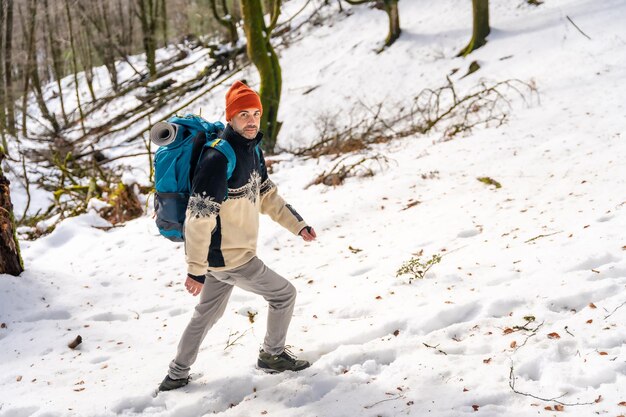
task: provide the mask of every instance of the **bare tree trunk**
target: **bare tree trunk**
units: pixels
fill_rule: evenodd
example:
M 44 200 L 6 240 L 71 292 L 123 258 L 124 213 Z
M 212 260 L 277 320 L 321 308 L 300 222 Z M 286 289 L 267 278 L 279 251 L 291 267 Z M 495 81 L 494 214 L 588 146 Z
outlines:
M 86 27 L 79 28 L 78 48 L 81 61 L 81 65 L 88 89 L 92 98 L 92 102 L 96 102 L 96 97 L 93 85 L 94 74 L 93 69 L 94 66 L 92 56 L 92 44 L 88 35 Z
M 113 39 L 113 33 L 111 29 L 111 24 L 109 18 L 109 9 L 108 2 L 103 2 L 100 4 L 102 15 L 102 21 L 106 35 L 106 42 L 94 42 L 94 44 L 100 43 L 100 54 L 103 62 L 109 72 L 109 78 L 113 87 L 113 91 L 118 91 L 119 87 L 119 83 L 117 79 L 117 68 L 115 65 L 115 59 L 114 48 L 109 47 L 115 42 Z
M 161 25 L 161 29 L 163 38 L 163 46 L 167 46 L 168 42 L 168 36 L 167 17 L 167 13 L 166 0 L 160 0 L 160 13 L 158 13 L 158 18 Z
M 24 30 L 27 30 L 27 35 L 25 38 L 25 42 L 27 53 L 27 58 L 26 67 L 24 73 L 24 78 L 22 104 L 22 133 L 25 137 L 27 134 L 27 127 L 28 99 L 31 77 L 33 72 L 32 69 L 35 64 L 32 59 L 35 57 L 35 38 L 36 16 L 37 9 L 36 7 L 35 0 L 31 0 L 28 11 L 29 13 L 29 22 L 28 27 L 21 12 L 21 8 L 18 9 Z
M 4 4 L 0 4 L 0 133 L 2 137 L 2 146 L 7 150 L 7 144 L 5 136 L 6 126 L 6 98 L 4 80 L 4 43 L 5 9 Z
M 490 34 L 489 17 L 489 0 L 472 0 L 473 20 L 473 30 L 472 37 L 468 45 L 459 52 L 458 56 L 467 56 L 473 51 L 481 47 L 486 44 L 486 37 Z
M 218 12 L 217 5 L 217 0 L 210 0 L 211 9 L 214 17 L 220 24 L 228 30 L 229 36 L 229 40 L 232 46 L 235 47 L 239 40 L 236 24 L 237 23 L 233 16 L 229 11 L 226 0 L 221 0 L 222 15 Z
M 80 98 L 79 82 L 77 74 L 78 69 L 77 68 L 76 50 L 75 49 L 73 29 L 72 20 L 71 14 L 69 6 L 69 0 L 65 0 L 65 6 L 66 14 L 68 22 L 68 27 L 70 39 L 70 43 L 72 58 L 72 63 L 76 96 L 77 102 L 77 107 L 79 111 L 80 122 L 83 134 L 86 134 L 86 130 L 84 124 L 84 114 L 82 110 Z
M 39 108 L 44 118 L 45 119 L 50 122 L 53 131 L 57 133 L 61 130 L 57 120 L 52 113 L 50 113 L 43 95 L 37 62 L 36 55 L 32 59 L 33 64 L 31 67 L 31 74 L 32 86 L 33 92 Z M 24 122 L 25 124 L 25 117 Z
M 6 116 L 6 123 L 7 131 L 14 136 L 16 133 L 15 109 L 14 102 L 13 84 L 12 69 L 12 49 L 13 27 L 13 0 L 5 0 L 6 6 L 6 18 L 4 56 L 4 80 L 5 90 Z
M 247 50 L 248 56 L 259 72 L 261 81 L 260 94 L 263 107 L 263 113 L 261 123 L 261 129 L 265 133 L 264 147 L 269 153 L 273 152 L 281 124 L 277 119 L 281 93 L 282 84 L 281 67 L 277 56 L 270 42 L 271 29 L 275 26 L 280 8 L 280 0 L 276 0 L 277 7 L 272 8 L 271 22 L 269 26 L 265 24 L 262 4 L 260 0 L 240 0 L 247 42 Z
M 63 60 L 61 54 L 61 49 L 59 43 L 57 27 L 59 26 L 58 19 L 55 12 L 55 18 L 53 23 L 50 15 L 52 14 L 50 9 L 48 0 L 44 0 L 44 4 L 46 13 L 46 23 L 48 31 L 48 36 L 50 51 L 52 59 L 52 63 L 53 75 L 56 80 L 58 91 L 61 110 L 64 123 L 66 126 L 68 123 L 68 119 L 64 104 L 63 96 L 63 92 L 61 80 L 64 74 L 63 69 Z
M 117 7 L 119 11 L 124 10 L 124 12 L 120 14 L 121 31 L 116 36 L 117 43 L 119 44 L 125 56 L 129 54 L 132 47 L 134 29 L 133 24 L 134 21 L 133 16 L 134 7 L 132 2 L 125 0 L 118 0 L 118 4 Z
M 50 123 L 53 131 L 57 133 L 61 130 L 57 120 L 49 110 L 43 96 L 43 92 L 41 86 L 41 80 L 39 74 L 39 69 L 36 48 L 37 7 L 36 0 L 31 0 L 29 8 L 29 14 L 30 18 L 29 25 L 28 53 L 27 66 L 27 72 L 26 79 L 30 78 L 32 90 L 39 108 L 44 119 Z M 26 132 L 26 124 L 27 108 L 24 104 L 23 115 L 23 131 Z M 29 83 L 26 80 L 25 87 L 25 97 L 27 96 Z M 23 103 L 27 103 L 25 98 Z
M 155 39 L 156 25 L 156 8 L 155 0 L 136 0 L 139 7 L 138 16 L 140 20 L 143 34 L 143 43 L 146 54 L 146 62 L 150 77 L 156 76 L 156 43 Z
M 124 59 L 134 72 L 139 75 L 141 74 L 132 64 L 128 58 L 128 55 L 125 50 L 121 49 L 118 45 L 119 41 L 119 36 L 117 36 L 118 40 L 117 42 L 107 36 L 106 29 L 102 28 L 99 20 L 94 17 L 92 11 L 85 9 L 84 5 L 80 3 L 77 3 L 78 10 L 82 15 L 81 17 L 89 21 L 90 24 L 95 28 L 97 32 L 96 36 L 106 42 L 103 48 L 111 49 L 106 53 L 111 55 L 112 65 L 114 67 L 115 61 L 115 56 L 112 51 L 116 51 L 122 59 Z M 91 26 L 87 24 L 83 27 L 90 33 Z M 117 69 L 108 70 L 114 72 L 116 81 L 117 81 Z M 131 25 L 130 27 L 132 31 L 132 18 L 129 18 Z M 132 46 L 132 43 L 126 46 L 129 50 Z
M 23 263 L 20 252 L 19 244 L 16 233 L 15 222 L 10 194 L 10 182 L 4 175 L 1 165 L 5 155 L 3 147 L 0 147 L 0 274 L 9 274 L 17 277 L 24 269 Z

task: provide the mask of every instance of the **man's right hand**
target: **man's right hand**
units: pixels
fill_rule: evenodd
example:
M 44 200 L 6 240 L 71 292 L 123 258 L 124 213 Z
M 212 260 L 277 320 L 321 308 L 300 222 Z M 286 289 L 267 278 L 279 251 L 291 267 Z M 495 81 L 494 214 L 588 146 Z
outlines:
M 188 276 L 187 277 L 185 283 L 185 287 L 189 293 L 193 295 L 193 296 L 197 296 L 201 292 L 203 285 L 203 284 L 198 282 L 192 278 Z

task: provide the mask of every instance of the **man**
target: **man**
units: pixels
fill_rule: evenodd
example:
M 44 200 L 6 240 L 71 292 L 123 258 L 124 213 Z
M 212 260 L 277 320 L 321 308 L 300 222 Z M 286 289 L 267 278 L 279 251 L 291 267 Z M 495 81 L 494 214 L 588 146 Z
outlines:
M 186 256 L 188 271 L 185 287 L 194 296 L 201 295 L 194 314 L 180 340 L 176 357 L 170 363 L 169 371 L 159 388 L 161 392 L 186 386 L 191 365 L 195 362 L 201 343 L 208 331 L 223 314 L 234 285 L 264 297 L 269 303 L 267 331 L 256 365 L 267 372 L 298 371 L 311 365 L 306 361 L 297 359 L 285 350 L 285 339 L 295 304 L 296 290 L 290 282 L 265 266 L 256 255 L 256 250 L 259 222 L 259 212 L 266 214 L 288 230 L 309 242 L 316 238 L 316 232 L 307 225 L 299 214 L 278 195 L 276 187 L 269 178 L 262 152 L 257 146 L 263 137 L 259 130 L 262 107 L 258 94 L 238 80 L 231 87 L 226 95 L 226 119 L 228 123 L 221 138 L 229 143 L 235 152 L 236 162 L 231 178 L 227 180 L 228 159 L 219 151 L 209 147 L 205 149 L 193 173 L 191 195 L 187 209 L 184 229 Z

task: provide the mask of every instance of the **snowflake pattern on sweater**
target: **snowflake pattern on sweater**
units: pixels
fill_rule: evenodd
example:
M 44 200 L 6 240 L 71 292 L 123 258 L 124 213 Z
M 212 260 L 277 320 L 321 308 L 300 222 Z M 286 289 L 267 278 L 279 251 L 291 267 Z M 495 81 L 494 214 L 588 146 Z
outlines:
M 221 205 L 214 200 L 216 199 L 212 196 L 208 196 L 206 192 L 202 192 L 201 194 L 195 194 L 191 195 L 188 205 L 188 209 L 193 217 L 198 218 L 205 218 L 211 216 L 217 216 L 219 213 Z

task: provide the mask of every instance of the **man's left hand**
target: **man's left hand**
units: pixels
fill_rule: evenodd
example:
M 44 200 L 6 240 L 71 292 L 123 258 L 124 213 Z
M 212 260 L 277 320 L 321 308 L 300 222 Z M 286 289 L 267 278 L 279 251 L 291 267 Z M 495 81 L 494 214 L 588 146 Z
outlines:
M 312 227 L 308 226 L 301 230 L 299 234 L 303 239 L 305 241 L 309 242 L 315 240 L 317 236 L 315 231 Z

